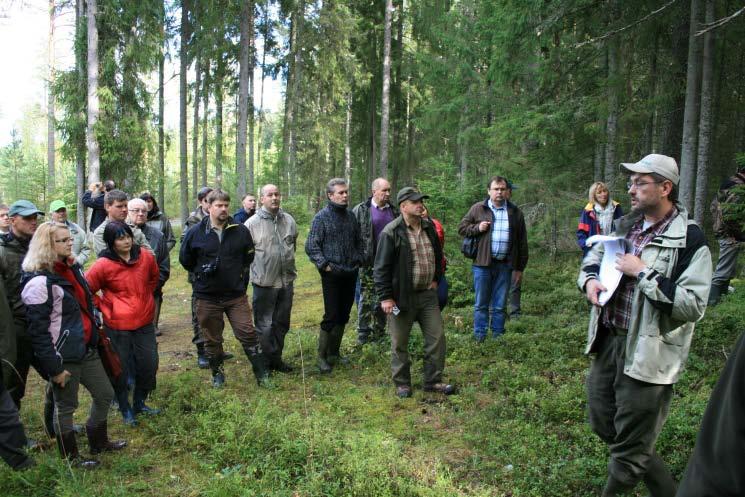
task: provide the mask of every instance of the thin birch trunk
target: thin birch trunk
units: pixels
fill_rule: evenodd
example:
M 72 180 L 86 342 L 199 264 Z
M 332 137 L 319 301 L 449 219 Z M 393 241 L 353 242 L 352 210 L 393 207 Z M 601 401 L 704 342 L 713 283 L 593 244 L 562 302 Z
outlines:
M 97 10 L 97 0 L 87 0 L 87 106 L 87 127 L 86 131 L 88 160 L 88 183 L 100 182 L 100 153 L 98 141 L 95 133 L 99 115 L 98 78 L 99 63 L 98 56 L 98 31 L 96 23 Z
M 188 170 L 187 121 L 187 80 L 188 62 L 187 45 L 190 32 L 190 28 L 188 19 L 189 9 L 189 4 L 187 0 L 182 0 L 181 15 L 180 62 L 180 68 L 179 81 L 180 89 L 179 100 L 180 104 L 179 125 L 180 172 L 180 210 L 182 221 L 184 224 L 189 214 Z
M 385 8 L 384 27 L 384 44 L 381 107 L 380 146 L 380 154 L 379 173 L 381 177 L 388 177 L 388 151 L 390 108 L 390 89 L 391 57 L 391 43 L 392 13 L 395 11 L 391 0 L 386 0 Z

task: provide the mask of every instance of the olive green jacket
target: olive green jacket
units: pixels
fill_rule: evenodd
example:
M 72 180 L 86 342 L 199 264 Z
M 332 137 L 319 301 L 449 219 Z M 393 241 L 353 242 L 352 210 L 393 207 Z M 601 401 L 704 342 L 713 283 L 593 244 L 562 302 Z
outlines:
M 631 319 L 627 335 L 624 372 L 627 376 L 652 384 L 673 384 L 677 382 L 687 359 L 696 321 L 703 317 L 707 303 L 712 273 L 711 257 L 704 233 L 693 221 L 688 221 L 685 209 L 677 204 L 678 212 L 665 232 L 655 238 L 642 249 L 641 258 L 648 268 L 643 278 L 637 282 L 632 301 Z M 603 244 L 596 244 L 583 261 L 577 284 L 583 292 L 588 281 L 597 278 L 603 255 Z M 587 345 L 584 353 L 591 354 L 595 349 L 601 307 L 593 306 L 589 323 Z M 632 213 L 619 219 L 615 236 L 624 236 L 640 218 L 639 214 Z

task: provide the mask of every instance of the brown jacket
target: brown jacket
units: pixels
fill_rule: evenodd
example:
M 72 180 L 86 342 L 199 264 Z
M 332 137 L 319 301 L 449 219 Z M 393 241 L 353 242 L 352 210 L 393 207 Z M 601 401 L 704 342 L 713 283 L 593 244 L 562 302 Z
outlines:
M 493 216 L 487 199 L 471 206 L 468 212 L 458 225 L 458 232 L 462 237 L 471 236 L 478 236 L 478 252 L 473 264 L 477 266 L 489 266 L 491 262 L 491 240 L 489 232 L 479 232 L 478 225 L 483 221 L 493 222 Z M 508 202 L 507 207 L 510 236 L 510 248 L 508 260 L 515 271 L 524 271 L 528 261 L 528 255 L 527 232 L 523 214 L 517 206 Z

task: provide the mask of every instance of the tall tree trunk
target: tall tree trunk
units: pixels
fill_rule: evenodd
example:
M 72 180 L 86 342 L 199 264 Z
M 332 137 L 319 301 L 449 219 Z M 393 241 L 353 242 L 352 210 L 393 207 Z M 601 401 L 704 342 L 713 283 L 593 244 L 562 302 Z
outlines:
M 180 59 L 180 72 L 179 76 L 180 92 L 179 99 L 180 103 L 179 126 L 180 166 L 180 208 L 182 221 L 184 224 L 189 214 L 188 170 L 187 119 L 187 74 L 189 62 L 188 60 L 187 45 L 190 35 L 190 27 L 188 18 L 189 12 L 189 0 L 182 0 L 181 11 L 181 26 L 180 49 L 179 55 Z
M 54 64 L 54 39 L 56 7 L 55 6 L 55 0 L 49 0 L 49 23 L 48 46 L 48 81 L 47 90 L 48 90 L 47 113 L 47 193 L 53 192 L 55 188 L 55 106 L 53 90 L 53 86 L 55 77 Z
M 602 181 L 604 178 L 605 150 L 605 146 L 602 140 L 597 139 L 595 143 L 594 154 L 593 173 L 594 181 Z
M 201 177 L 200 186 L 203 187 L 207 185 L 208 155 L 208 123 L 209 95 L 210 77 L 209 72 L 210 68 L 210 64 L 208 60 L 203 63 L 204 67 L 204 73 L 202 93 L 203 116 L 202 117 L 202 137 L 201 160 Z
M 701 107 L 699 128 L 696 183 L 694 218 L 699 226 L 703 226 L 707 203 L 709 167 L 709 160 L 712 134 L 713 114 L 714 74 L 715 40 L 713 31 L 708 31 L 704 36 L 702 77 L 701 88 Z M 706 24 L 715 22 L 715 0 L 706 0 Z
M 253 0 L 248 3 L 250 3 L 248 19 L 248 48 L 249 56 L 248 73 L 249 77 L 248 98 L 248 153 L 247 192 L 256 194 L 255 185 L 254 141 L 255 123 L 255 117 L 254 94 L 255 80 L 254 73 L 256 61 L 255 44 L 254 11 L 255 9 Z
M 262 25 L 263 47 L 262 53 L 261 70 L 260 95 L 260 100 L 258 114 L 258 126 L 257 135 L 259 142 L 257 149 L 256 163 L 261 164 L 261 155 L 263 139 L 264 107 L 264 83 L 266 71 L 266 56 L 268 48 L 268 41 L 270 29 L 269 10 L 268 1 L 264 9 L 264 17 Z
M 165 51 L 167 42 L 165 32 L 165 0 L 163 0 L 161 9 L 163 36 L 160 48 L 158 67 L 158 200 L 160 208 L 165 209 L 165 142 L 164 123 L 165 101 L 164 93 L 165 73 Z
M 351 147 L 350 143 L 351 137 L 351 121 L 352 113 L 351 109 L 352 99 L 352 93 L 351 89 L 347 95 L 346 104 L 345 135 L 344 156 L 344 175 L 348 185 L 349 190 L 351 191 L 351 176 L 352 172 L 351 165 Z
M 392 0 L 386 0 L 385 8 L 384 27 L 384 44 L 381 107 L 380 146 L 380 157 L 379 174 L 383 177 L 388 177 L 388 150 L 390 107 L 390 84 L 391 62 L 391 43 L 392 15 L 394 11 Z
M 606 123 L 605 168 L 604 179 L 612 191 L 615 181 L 616 173 L 618 165 L 616 153 L 617 148 L 618 132 L 619 104 L 621 88 L 620 80 L 619 59 L 620 43 L 616 35 L 608 41 L 608 115 Z
M 96 23 L 97 10 L 97 0 L 87 0 L 87 119 L 87 127 L 86 131 L 87 143 L 87 151 L 89 164 L 88 171 L 88 179 L 89 183 L 100 181 L 100 156 L 99 145 L 95 133 L 99 115 L 98 78 L 99 63 L 98 58 L 98 31 Z
M 648 96 L 651 107 L 647 120 L 645 130 L 645 140 L 644 153 L 656 153 L 655 140 L 655 127 L 657 111 L 657 105 L 656 101 L 657 95 L 657 83 L 658 77 L 657 73 L 658 63 L 658 54 L 660 31 L 655 31 L 653 48 L 652 49 L 649 72 L 649 94 Z
M 214 85 L 215 107 L 215 181 L 216 187 L 221 188 L 223 179 L 223 110 L 223 100 L 224 60 L 222 56 L 218 56 Z
M 248 112 L 250 55 L 249 38 L 251 34 L 249 30 L 251 12 L 253 7 L 252 0 L 243 0 L 241 4 L 240 33 L 239 78 L 238 103 L 238 117 L 236 144 L 236 154 L 237 196 L 242 199 L 246 193 L 246 145 Z
M 202 69 L 202 58 L 201 54 L 196 54 L 195 71 L 195 77 L 193 103 L 193 120 L 192 125 L 193 129 L 192 136 L 192 172 L 191 176 L 192 190 L 192 194 L 195 195 L 198 189 L 199 163 L 199 150 L 200 122 L 199 113 L 201 101 Z
M 290 63 L 286 93 L 285 118 L 283 134 L 283 156 L 286 167 L 287 187 L 288 195 L 293 196 L 295 192 L 296 143 L 295 130 L 295 114 L 302 69 L 302 56 L 299 44 L 302 39 L 302 26 L 304 21 L 305 5 L 305 0 L 300 0 L 292 14 L 291 25 Z
M 701 0 L 691 0 L 690 9 L 690 17 L 686 91 L 682 144 L 680 164 L 680 202 L 690 213 L 693 209 L 694 181 L 696 169 L 698 125 L 700 100 L 701 48 L 700 40 L 694 35 L 699 30 L 701 6 Z
M 80 44 L 82 37 L 82 33 L 85 28 L 84 24 L 86 13 L 84 0 L 76 0 L 75 20 L 76 42 L 75 50 L 78 92 L 81 96 L 86 94 L 87 80 L 84 52 Z M 82 203 L 82 199 L 85 189 L 85 170 L 86 148 L 85 140 L 76 140 L 76 185 L 77 207 L 76 215 L 77 224 L 87 230 L 85 207 Z

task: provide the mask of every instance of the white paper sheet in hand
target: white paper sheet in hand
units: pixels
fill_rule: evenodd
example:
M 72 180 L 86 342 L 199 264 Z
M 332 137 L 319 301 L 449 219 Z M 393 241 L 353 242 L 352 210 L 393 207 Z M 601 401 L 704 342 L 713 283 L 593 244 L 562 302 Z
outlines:
M 608 302 L 615 291 L 623 275 L 622 272 L 616 269 L 616 261 L 617 255 L 626 253 L 626 242 L 624 238 L 604 235 L 595 235 L 590 237 L 586 241 L 586 245 L 589 246 L 599 243 L 604 243 L 604 255 L 601 263 L 599 277 L 600 282 L 607 290 L 602 292 L 598 296 L 599 305 L 603 306 Z

